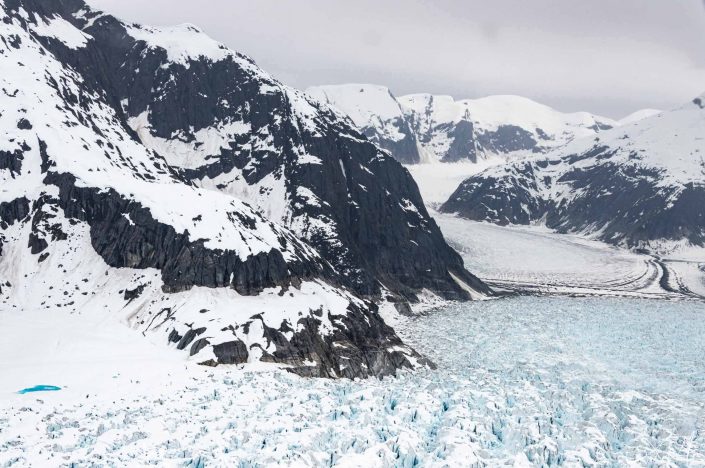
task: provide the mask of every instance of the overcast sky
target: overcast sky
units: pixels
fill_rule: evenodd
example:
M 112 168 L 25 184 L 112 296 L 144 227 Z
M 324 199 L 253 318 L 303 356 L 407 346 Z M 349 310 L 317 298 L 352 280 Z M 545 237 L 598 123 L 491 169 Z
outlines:
M 494 94 L 516 94 L 526 96 L 565 111 L 585 110 L 616 118 L 643 107 L 671 108 L 705 91 L 705 8 L 703 0 L 358 0 L 354 1 L 312 0 L 89 0 L 90 4 L 130 21 L 158 25 L 192 22 L 219 41 L 254 58 L 259 65 L 287 84 L 302 88 L 319 84 L 355 82 L 385 84 L 397 95 L 422 92 L 451 95 L 457 98 L 471 98 Z

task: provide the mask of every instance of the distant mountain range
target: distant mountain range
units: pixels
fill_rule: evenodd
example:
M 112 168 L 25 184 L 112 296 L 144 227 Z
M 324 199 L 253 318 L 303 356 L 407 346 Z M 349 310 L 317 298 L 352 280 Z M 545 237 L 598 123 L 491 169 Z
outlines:
M 443 162 L 472 161 L 497 157 L 509 158 L 530 154 L 544 154 L 577 138 L 587 137 L 659 112 L 651 109 L 635 112 L 620 122 L 585 112 L 563 113 L 529 99 L 517 96 L 491 96 L 478 99 L 455 100 L 449 96 L 419 94 L 396 97 L 385 87 L 365 84 L 344 84 L 308 88 L 307 93 L 321 101 L 329 103 L 350 117 L 352 121 L 369 139 L 388 151 L 399 161 L 406 164 L 437 161 Z
M 664 112 L 653 109 L 639 110 L 618 121 L 583 112 L 562 113 L 528 99 L 515 96 L 492 96 L 480 99 L 455 101 L 451 97 L 423 94 L 395 97 L 387 88 L 371 85 L 348 84 L 310 88 L 309 94 L 338 108 L 371 139 L 404 163 L 495 160 L 497 164 L 463 181 L 439 210 L 472 219 L 502 224 L 543 224 L 558 231 L 585 234 L 616 245 L 665 253 L 686 245 L 705 246 L 705 114 L 702 96 L 675 110 Z

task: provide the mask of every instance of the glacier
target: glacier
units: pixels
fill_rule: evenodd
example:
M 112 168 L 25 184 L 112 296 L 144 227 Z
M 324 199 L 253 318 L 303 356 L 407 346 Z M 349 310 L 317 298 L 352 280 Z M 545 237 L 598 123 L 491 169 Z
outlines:
M 64 390 L 38 395 L 9 394 L 14 382 L 0 382 L 0 466 L 142 466 L 153 463 L 168 466 L 263 466 L 275 464 L 306 466 L 699 466 L 705 464 L 705 344 L 701 302 L 623 298 L 525 297 L 451 305 L 400 321 L 396 326 L 404 339 L 439 365 L 437 370 L 403 371 L 395 378 L 356 380 L 307 379 L 260 364 L 256 367 L 206 368 L 188 365 L 167 352 L 144 358 L 145 343 L 127 332 L 119 337 L 83 335 L 72 343 L 47 343 L 58 361 L 90 339 L 134 339 L 137 349 L 122 348 L 122 355 L 86 357 L 50 376 Z M 3 330 L 0 349 L 7 378 L 35 378 L 30 349 L 10 362 L 6 348 L 22 339 Z M 45 328 L 55 317 L 42 317 Z

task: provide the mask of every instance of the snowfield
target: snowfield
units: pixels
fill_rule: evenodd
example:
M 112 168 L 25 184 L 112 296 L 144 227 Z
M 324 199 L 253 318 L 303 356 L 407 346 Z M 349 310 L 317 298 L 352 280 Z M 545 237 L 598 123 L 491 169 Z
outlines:
M 131 330 L 97 333 L 99 324 L 111 319 L 103 315 L 89 321 L 63 316 L 64 311 L 2 315 L 3 324 L 24 320 L 26 326 L 0 328 L 3 379 L 0 384 L 0 466 L 262 466 L 276 464 L 303 466 L 534 466 L 701 466 L 705 464 L 705 349 L 702 304 L 690 301 L 657 301 L 640 299 L 524 297 L 451 306 L 414 319 L 405 319 L 400 330 L 405 339 L 436 362 L 440 369 L 401 374 L 396 378 L 363 381 L 306 379 L 277 370 L 199 367 L 183 361 L 180 353 L 142 349 L 152 345 Z M 12 392 L 34 383 L 67 386 L 60 391 L 20 395 Z M 119 344 L 122 353 L 109 353 Z
M 430 208 L 434 208 L 443 204 L 456 189 L 461 182 L 471 176 L 480 173 L 485 169 L 497 165 L 506 164 L 506 159 L 494 158 L 481 160 L 475 163 L 469 162 L 411 164 L 405 166 L 416 182 L 426 205 Z

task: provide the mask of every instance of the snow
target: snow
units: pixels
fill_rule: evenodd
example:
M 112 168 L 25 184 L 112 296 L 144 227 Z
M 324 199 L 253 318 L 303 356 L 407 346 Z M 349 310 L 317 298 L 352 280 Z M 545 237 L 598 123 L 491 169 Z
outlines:
M 662 112 L 661 110 L 647 108 L 647 109 L 638 110 L 626 116 L 618 121 L 619 125 L 625 125 L 633 123 L 646 118 L 651 117 L 658 114 Z
M 5 46 L 7 53 L 0 56 L 3 73 L 0 82 L 7 90 L 14 90 L 17 83 L 26 84 L 13 95 L 0 94 L 0 104 L 3 110 L 0 120 L 0 127 L 10 129 L 13 137 L 1 145 L 10 149 L 26 144 L 31 150 L 26 153 L 21 177 L 14 177 L 7 171 L 0 172 L 0 199 L 9 201 L 22 195 L 34 200 L 45 187 L 40 168 L 37 135 L 45 142 L 48 156 L 56 164 L 53 171 L 71 173 L 77 178 L 76 185 L 82 187 L 94 187 L 104 190 L 111 189 L 147 208 L 157 221 L 173 226 L 178 233 L 188 232 L 191 240 L 204 239 L 207 248 L 235 251 L 243 260 L 262 251 L 281 250 L 286 259 L 295 258 L 293 236 L 284 229 L 269 222 L 240 200 L 226 194 L 189 186 L 174 178 L 164 161 L 129 136 L 112 108 L 103 103 L 100 96 L 93 95 L 81 88 L 82 77 L 62 66 L 51 54 L 43 54 L 41 46 L 27 37 L 18 50 Z M 224 137 L 209 129 L 196 132 L 197 141 L 204 141 L 203 152 L 211 152 L 225 144 Z M 160 145 L 150 140 L 146 113 L 132 122 L 146 141 L 162 150 Z M 237 121 L 220 125 L 217 130 L 227 134 L 247 132 L 247 126 Z M 7 30 L 26 37 L 27 33 L 15 22 L 3 25 Z M 17 120 L 26 118 L 33 125 L 31 130 L 18 130 Z M 78 115 L 87 115 L 101 132 L 101 137 Z M 63 99 L 60 93 L 82 97 L 81 103 Z M 253 220 L 255 229 L 244 228 L 244 218 Z M 177 151 L 168 153 L 169 158 L 178 158 L 184 155 Z M 49 79 L 59 82 L 59 92 L 50 84 Z M 188 151 L 181 162 L 193 161 Z M 17 54 L 22 54 L 22 63 L 15 59 Z M 283 246 L 280 239 L 291 240 Z M 106 147 L 108 140 L 114 147 Z
M 306 93 L 321 102 L 329 104 L 337 108 L 349 117 L 359 129 L 373 128 L 377 129 L 380 135 L 392 141 L 397 141 L 403 139 L 405 135 L 399 131 L 395 123 L 395 119 L 403 119 L 403 112 L 399 104 L 387 87 L 369 84 L 342 84 L 311 87 L 307 89 Z
M 269 174 L 256 183 L 247 183 L 240 169 L 234 168 L 231 172 L 222 174 L 214 178 L 205 177 L 195 182 L 201 187 L 217 192 L 225 193 L 245 202 L 268 220 L 274 223 L 285 223 L 290 213 L 287 192 L 283 175 L 276 173 Z
M 83 223 L 70 223 L 58 214 L 51 222 L 61 223 L 61 229 L 67 236 L 67 240 L 51 242 L 45 251 L 48 257 L 39 263 L 36 256 L 29 255 L 26 242 L 31 226 L 27 223 L 16 223 L 3 232 L 6 237 L 0 264 L 0 314 L 7 313 L 6 325 L 18 333 L 27 333 L 28 342 L 35 339 L 44 342 L 42 327 L 21 320 L 33 317 L 38 321 L 46 320 L 47 334 L 56 333 L 50 341 L 65 340 L 77 354 L 63 357 L 72 362 L 83 362 L 93 352 L 81 346 L 83 329 L 88 326 L 88 334 L 96 334 L 96 347 L 104 333 L 116 333 L 126 339 L 130 336 L 157 344 L 180 362 L 186 362 L 189 352 L 173 350 L 175 343 L 167 346 L 169 334 L 175 329 L 181 337 L 190 329 L 202 327 L 210 345 L 187 360 L 198 363 L 208 360 L 212 346 L 237 339 L 251 347 L 273 352 L 275 344 L 262 334 L 261 324 L 277 330 L 284 326 L 290 339 L 292 333 L 301 330 L 300 318 L 312 316 L 317 309 L 323 313 L 316 317 L 321 335 L 329 334 L 346 314 L 349 304 L 364 306 L 360 300 L 345 291 L 318 280 L 303 281 L 299 287 L 267 288 L 255 296 L 242 295 L 230 288 L 193 287 L 188 290 L 174 293 L 163 293 L 164 284 L 159 271 L 154 269 L 111 268 L 93 249 L 88 226 Z M 55 384 L 60 375 L 30 374 L 18 389 L 44 380 Z M 136 298 L 128 299 L 123 292 L 142 289 Z M 145 359 L 152 348 L 140 347 L 134 353 L 144 352 Z M 54 327 L 52 320 L 66 321 L 62 327 Z M 106 339 L 105 347 L 122 345 Z M 37 352 L 43 353 L 41 343 Z
M 314 136 L 320 136 L 319 127 L 321 120 L 318 107 L 314 105 L 317 101 L 302 91 L 286 86 L 281 85 L 280 89 L 285 95 L 288 100 L 293 112 L 293 115 L 300 129 L 308 131 Z
M 91 36 L 78 29 L 64 19 L 59 17 L 54 17 L 46 19 L 39 17 L 38 23 L 31 26 L 32 30 L 37 34 L 44 37 L 51 37 L 63 43 L 67 47 L 71 49 L 78 49 L 86 46 L 88 40 L 92 39 Z
M 636 299 L 525 297 L 451 305 L 416 318 L 393 316 L 403 338 L 439 364 L 439 369 L 400 373 L 397 378 L 344 381 L 303 379 L 263 362 L 215 369 L 194 365 L 213 354 L 209 347 L 190 358 L 164 344 L 170 329 L 183 333 L 198 322 L 206 324 L 211 345 L 238 337 L 251 349 L 272 350 L 273 344 L 263 336 L 263 325 L 297 327 L 298 319 L 320 307 L 323 333 L 331 332 L 355 297 L 320 281 L 306 281 L 298 288 L 270 288 L 255 296 L 243 296 L 232 290 L 195 287 L 189 291 L 165 295 L 158 270 L 112 269 L 93 251 L 88 227 L 54 214 L 69 240 L 50 243 L 44 262 L 27 254 L 28 224 L 16 223 L 4 231 L 0 301 L 0 466 L 90 465 L 143 466 L 148 464 L 205 466 L 258 464 L 366 466 L 463 465 L 705 465 L 705 440 L 703 436 L 705 375 L 702 303 Z M 294 256 L 293 247 L 280 244 L 287 231 L 263 220 L 255 210 L 285 218 L 284 176 L 273 174 L 248 191 L 238 171 L 189 187 L 176 180 L 163 159 L 132 139 L 111 110 L 80 87 L 80 78 L 62 67 L 27 36 L 22 36 L 22 68 L 9 47 L 0 54 L 1 84 L 9 91 L 0 95 L 0 128 L 12 129 L 0 145 L 11 150 L 28 143 L 20 176 L 0 172 L 2 200 L 24 195 L 33 200 L 52 187 L 43 186 L 35 134 L 42 136 L 56 171 L 76 174 L 78 186 L 113 189 L 148 208 L 153 216 L 196 238 L 207 236 L 207 246 L 232 249 L 243 255 L 277 247 Z M 461 249 L 469 268 L 507 288 L 537 287 L 539 292 L 665 297 L 656 285 L 659 274 L 649 259 L 570 236 L 559 236 L 537 228 L 502 228 L 437 216 L 445 235 Z M 151 46 L 165 48 L 171 60 L 186 64 L 193 56 L 217 59 L 220 47 L 209 52 L 198 31 L 147 30 Z M 286 89 L 300 127 L 314 132 L 318 124 L 315 107 L 302 93 Z M 308 219 L 298 217 L 299 231 L 329 232 L 333 228 L 324 218 Z M 95 133 L 72 115 L 86 114 L 117 149 L 108 151 Z M 58 98 L 45 77 L 54 77 L 63 93 L 80 97 L 87 110 Z M 62 387 L 59 392 L 16 394 L 17 390 L 43 383 Z M 254 218 L 254 232 L 231 220 L 234 213 Z M 214 152 L 223 144 L 206 129 L 201 140 Z M 141 296 L 128 302 L 122 293 L 141 285 L 145 288 Z M 440 177 L 421 186 L 424 192 L 440 193 Z M 673 267 L 684 277 L 695 278 L 694 264 Z M 149 138 L 148 120 L 144 114 L 133 124 Z M 297 195 L 319 204 L 311 190 L 297 186 Z M 33 132 L 17 129 L 18 118 L 28 118 Z M 3 24 L 11 33 L 26 34 L 16 22 Z M 193 164 L 176 149 L 164 155 Z M 215 193 L 211 184 L 228 183 L 227 193 Z M 190 39 L 186 46 L 172 44 L 182 33 Z M 160 321 L 165 310 L 173 311 L 170 322 Z M 264 202 L 261 189 L 274 194 Z
M 469 177 L 476 174 L 489 167 L 506 163 L 506 159 L 498 158 L 490 158 L 473 163 L 468 161 L 443 163 L 436 161 L 428 163 L 412 164 L 404 166 L 411 174 L 418 186 L 423 199 L 426 204 L 433 207 L 444 203 L 457 188 L 460 183 Z
M 586 112 L 568 113 L 563 113 L 524 97 L 511 95 L 497 95 L 474 99 L 470 99 L 455 101 L 449 96 L 433 96 L 433 119 L 437 122 L 456 122 L 468 116 L 475 122 L 480 124 L 487 129 L 496 129 L 501 125 L 514 125 L 527 129 L 539 128 L 550 134 L 559 135 L 566 131 L 566 127 L 582 128 L 591 126 L 598 122 L 614 125 L 615 123 L 609 119 L 592 115 Z M 406 106 L 416 108 L 428 97 L 412 95 L 400 97 L 400 101 Z M 593 133 L 587 130 L 583 133 Z
M 688 260 L 680 260 L 664 259 L 665 263 L 674 277 L 672 281 L 675 287 L 682 286 L 702 297 L 705 297 L 705 260 L 690 259 Z
M 424 94 L 415 94 L 398 97 L 398 101 L 409 118 L 414 121 L 418 133 L 426 135 L 428 140 L 423 143 L 424 148 L 435 156 L 436 161 L 448 151 L 451 141 L 447 133 L 448 128 L 463 120 L 472 122 L 476 133 L 495 132 L 500 126 L 507 125 L 517 126 L 530 133 L 539 144 L 539 148 L 548 149 L 563 145 L 575 138 L 590 136 L 596 133 L 594 126 L 616 126 L 618 122 L 585 112 L 563 113 L 524 97 L 509 95 L 490 96 L 477 99 L 454 100 L 451 96 Z M 498 155 L 479 155 L 485 158 Z
M 468 118 L 479 125 L 484 129 L 496 129 L 501 125 L 515 125 L 528 130 L 539 128 L 550 134 L 559 135 L 568 130 L 573 131 L 584 128 L 584 133 L 594 133 L 586 129 L 598 122 L 613 125 L 617 124 L 610 119 L 593 115 L 587 112 L 563 113 L 524 97 L 512 95 L 497 95 L 474 99 L 455 100 L 450 96 L 422 94 L 399 96 L 399 101 L 404 108 L 411 110 L 418 114 L 426 114 L 430 111 L 429 119 L 436 124 L 457 122 Z
M 590 170 L 608 164 L 617 168 L 622 178 L 629 179 L 634 173 L 640 183 L 647 184 L 656 195 L 662 195 L 665 201 L 664 210 L 669 209 L 685 190 L 701 187 L 705 182 L 705 138 L 701 135 L 705 112 L 696 99 L 674 110 L 656 114 L 625 125 L 601 132 L 593 137 L 577 139 L 542 156 L 532 156 L 519 159 L 509 164 L 490 167 L 480 174 L 475 180 L 494 179 L 501 190 L 503 186 L 511 191 L 517 182 L 526 183 L 530 196 L 536 200 L 550 201 L 554 206 L 568 206 L 583 195 L 585 189 L 576 186 L 566 174 Z M 689 247 L 679 240 L 651 239 L 638 245 L 665 256 Z M 606 226 L 591 225 L 583 228 L 581 235 L 597 238 Z M 535 219 L 535 223 L 543 223 L 541 219 Z M 610 187 L 602 193 L 609 194 Z
M 567 156 L 584 154 L 597 147 L 607 147 L 610 154 L 609 162 L 627 168 L 634 166 L 637 170 L 657 171 L 657 176 L 652 178 L 656 188 L 675 189 L 672 197 L 677 197 L 686 184 L 693 183 L 701 186 L 705 181 L 705 139 L 701 135 L 705 112 L 692 102 L 679 108 L 657 114 L 629 124 L 603 132 L 598 137 L 575 140 L 567 145 L 547 155 L 547 160 L 554 161 L 542 175 L 549 175 L 554 180 L 558 180 L 563 172 L 575 169 L 586 169 L 603 163 L 599 158 L 589 157 L 570 164 L 564 159 L 558 159 Z M 543 191 L 545 199 L 568 200 L 576 195 L 569 184 L 556 184 L 548 189 L 539 182 L 539 189 Z M 649 245 L 668 244 L 668 241 L 654 240 Z
M 463 257 L 466 268 L 490 284 L 503 289 L 546 294 L 629 296 L 657 298 L 674 297 L 659 286 L 661 270 L 653 257 L 634 253 L 575 235 L 558 234 L 539 226 L 514 226 L 506 227 L 463 219 L 450 215 L 433 212 L 433 216 L 440 227 L 446 239 Z
M 113 464 L 123 466 L 141 466 L 152 463 L 174 466 L 274 465 L 319 466 L 467 466 L 473 463 L 489 466 L 582 466 L 698 466 L 705 463 L 703 384 L 703 320 L 697 303 L 618 299 L 527 297 L 451 306 L 419 318 L 406 320 L 402 334 L 439 364 L 439 369 L 400 373 L 399 377 L 364 381 L 305 379 L 264 366 L 206 368 L 186 363 L 125 328 L 106 328 L 105 315 L 74 317 L 56 310 L 52 313 L 3 314 L 2 319 L 13 326 L 0 329 L 0 363 L 7 372 L 0 383 L 0 464 L 23 466 Z M 64 386 L 61 392 L 19 395 L 14 393 L 21 383 L 39 378 Z M 29 337 L 7 330 L 32 330 L 33 345 L 18 356 L 14 350 Z M 26 327 L 14 327 L 19 319 Z
M 220 43 L 210 38 L 194 25 L 186 23 L 177 26 L 153 27 L 134 25 L 128 27 L 128 34 L 137 40 L 143 41 L 151 48 L 163 49 L 167 54 L 168 60 L 173 63 L 180 64 L 188 68 L 190 61 L 204 59 L 217 62 L 233 56 L 233 52 Z
M 595 139 L 582 139 L 574 141 L 563 148 L 556 150 L 552 157 L 574 154 L 582 154 L 596 146 L 607 146 L 616 153 L 609 161 L 616 162 L 627 162 L 660 170 L 659 185 L 682 184 L 693 182 L 701 184 L 705 181 L 705 140 L 702 136 L 702 127 L 705 116 L 705 111 L 695 104 L 691 102 L 676 109 L 647 117 L 635 122 L 603 132 Z M 572 166 L 581 167 L 600 163 L 592 157 Z
M 467 220 L 453 215 L 435 212 L 435 208 L 446 200 L 457 187 L 458 181 L 482 170 L 483 165 L 466 162 L 405 165 L 413 176 L 432 216 L 441 229 L 447 242 L 459 252 L 464 260 L 466 268 L 494 287 L 533 294 L 622 296 L 658 298 L 683 298 L 682 294 L 665 291 L 660 284 L 664 267 L 668 269 L 670 286 L 677 289 L 681 286 L 704 298 L 705 268 L 705 249 L 682 242 L 670 242 L 659 244 L 657 250 L 665 253 L 661 259 L 632 252 L 578 235 L 556 233 L 543 226 L 541 220 L 530 226 L 503 226 Z M 494 170 L 503 171 L 503 167 L 495 162 Z
M 128 119 L 129 125 L 138 135 L 143 145 L 163 156 L 174 166 L 189 169 L 195 169 L 208 164 L 209 159 L 220 156 L 222 150 L 231 150 L 230 144 L 236 136 L 244 135 L 251 132 L 251 127 L 249 123 L 236 121 L 232 122 L 220 122 L 216 125 L 200 129 L 190 135 L 173 135 L 168 139 L 153 135 L 150 122 L 150 112 L 148 108 L 137 116 Z
M 321 159 L 315 156 L 308 153 L 304 153 L 298 157 L 298 163 L 301 164 L 307 164 L 322 165 L 322 162 L 323 163 Z

